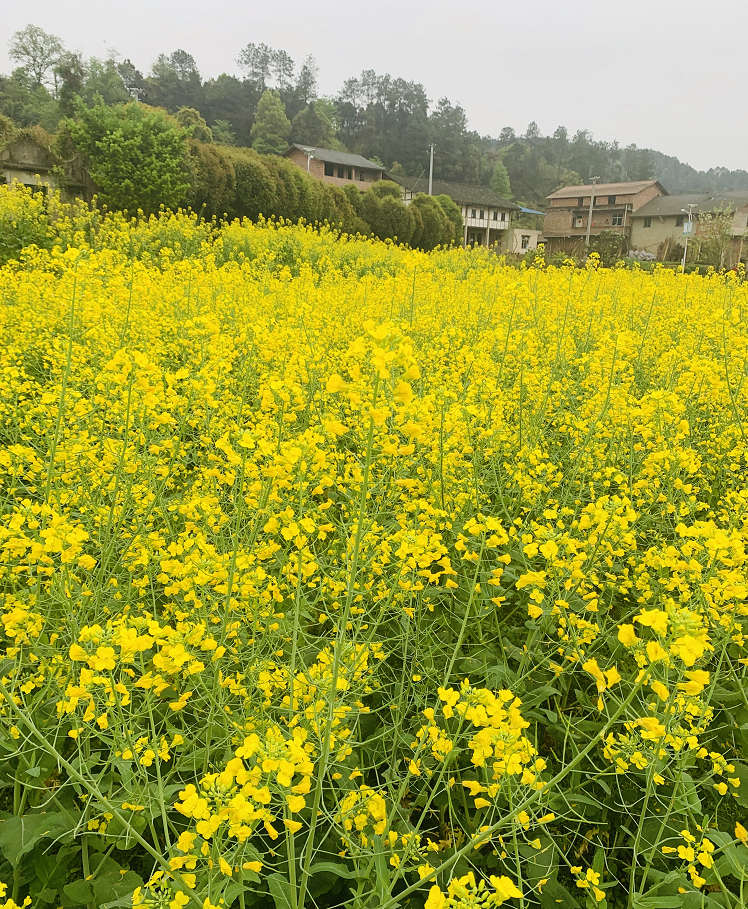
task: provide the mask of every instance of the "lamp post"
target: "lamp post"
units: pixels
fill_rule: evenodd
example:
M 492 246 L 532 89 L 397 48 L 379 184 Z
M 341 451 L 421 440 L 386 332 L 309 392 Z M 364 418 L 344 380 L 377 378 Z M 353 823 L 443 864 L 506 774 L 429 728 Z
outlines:
M 592 220 L 594 202 L 595 196 L 594 197 L 595 185 L 600 178 L 596 176 L 591 179 L 592 187 L 588 217 L 585 244 L 587 250 L 589 249 Z
M 307 156 L 307 172 L 310 173 L 310 162 L 314 157 L 313 152 L 313 148 L 309 147 L 302 148 Z
M 681 209 L 682 212 L 688 215 L 687 229 L 684 224 L 684 233 L 685 237 L 684 252 L 682 263 L 682 274 L 684 274 L 687 255 L 688 243 L 689 238 L 692 231 L 693 215 L 693 208 L 697 207 L 695 203 L 687 203 L 687 209 Z
M 430 154 L 429 180 L 428 191 L 428 195 L 431 196 L 432 195 L 433 181 L 433 171 L 434 149 L 434 143 L 429 144 Z

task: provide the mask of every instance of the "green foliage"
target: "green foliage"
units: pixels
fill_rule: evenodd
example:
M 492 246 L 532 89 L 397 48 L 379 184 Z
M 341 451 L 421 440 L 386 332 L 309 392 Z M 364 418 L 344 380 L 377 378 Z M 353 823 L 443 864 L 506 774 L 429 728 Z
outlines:
M 291 124 L 287 117 L 283 104 L 277 92 L 268 90 L 264 92 L 259 102 L 254 123 L 251 130 L 252 147 L 261 154 L 279 154 L 287 148 L 289 135 L 291 131 Z
M 18 134 L 18 129 L 12 119 L 0 113 L 0 148 L 3 147 L 14 139 Z
M 463 235 L 464 225 L 460 208 L 448 195 L 442 194 L 435 197 L 440 206 L 451 223 L 453 227 L 453 236 L 449 239 L 457 244 L 462 243 Z
M 122 76 L 118 70 L 117 65 L 113 59 L 101 60 L 94 57 L 89 60 L 85 70 L 85 81 L 83 89 L 83 96 L 88 106 L 92 106 L 102 100 L 107 104 L 116 104 L 125 103 L 130 100 L 130 96 L 124 84 Z
M 398 200 L 402 200 L 402 191 L 400 185 L 391 180 L 380 180 L 371 185 L 370 189 L 366 191 L 366 196 L 373 196 L 380 198 L 391 197 Z
M 421 193 L 416 195 L 409 206 L 417 210 L 421 219 L 421 231 L 417 241 L 414 236 L 413 243 L 422 249 L 428 251 L 443 245 L 449 245 L 454 239 L 454 232 L 455 226 L 435 197 Z
M 235 178 L 234 198 L 228 212 L 231 217 L 246 217 L 254 221 L 263 216 L 267 218 L 275 215 L 278 210 L 278 197 L 276 184 L 260 156 L 251 149 L 241 149 L 227 148 L 220 151 L 233 167 Z
M 181 108 L 175 115 L 176 120 L 187 135 L 198 142 L 210 144 L 214 141 L 212 131 L 198 111 L 193 108 Z
M 606 230 L 591 239 L 590 246 L 590 251 L 598 253 L 602 263 L 605 267 L 611 267 L 615 265 L 627 251 L 626 239 L 622 234 L 612 230 Z
M 295 143 L 324 148 L 333 148 L 337 142 L 332 124 L 328 118 L 314 103 L 310 103 L 294 117 L 291 125 L 290 140 Z
M 701 261 L 718 269 L 724 268 L 727 263 L 730 243 L 733 235 L 735 214 L 734 209 L 726 203 L 708 212 L 701 212 L 698 217 L 699 243 L 699 252 Z
M 213 122 L 211 129 L 214 143 L 219 145 L 232 146 L 236 145 L 236 134 L 232 131 L 230 121 L 223 119 L 218 119 Z
M 20 127 L 39 125 L 46 129 L 54 130 L 59 120 L 59 106 L 45 86 L 36 84 L 28 74 L 21 69 L 17 69 L 9 76 L 0 76 L 0 113 L 10 118 Z
M 503 161 L 499 158 L 495 163 L 490 183 L 491 189 L 498 195 L 503 198 L 508 200 L 512 198 L 509 175 Z
M 35 85 L 40 86 L 46 83 L 64 51 L 63 42 L 56 36 L 46 32 L 36 25 L 30 24 L 23 29 L 14 33 L 8 45 L 8 56 L 15 62 L 31 77 Z
M 189 144 L 189 164 L 190 186 L 188 200 L 189 206 L 206 217 L 221 216 L 229 213 L 235 205 L 236 181 L 235 169 L 225 149 L 193 140 Z
M 78 107 L 78 120 L 68 122 L 71 137 L 84 156 L 93 179 L 100 188 L 100 200 L 112 208 L 153 212 L 161 205 L 174 209 L 184 202 L 188 189 L 188 173 L 185 135 L 175 120 L 162 111 L 137 103 L 110 107 L 101 102 L 93 108 Z
M 373 187 L 363 194 L 361 213 L 374 235 L 380 239 L 391 239 L 406 244 L 411 241 L 415 227 L 414 216 L 399 198 L 399 188 L 392 184 L 398 191 L 397 196 L 386 193 L 375 194 Z

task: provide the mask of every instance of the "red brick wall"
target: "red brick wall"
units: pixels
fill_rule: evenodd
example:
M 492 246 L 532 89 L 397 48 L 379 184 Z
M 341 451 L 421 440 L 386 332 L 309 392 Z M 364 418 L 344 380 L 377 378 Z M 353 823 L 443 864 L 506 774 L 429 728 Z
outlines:
M 631 202 L 633 211 L 636 210 L 646 203 L 659 196 L 663 195 L 663 191 L 655 184 L 646 188 L 632 197 L 627 197 L 625 201 Z
M 543 232 L 545 236 L 550 236 L 558 234 L 567 235 L 572 229 L 572 210 L 569 208 L 562 209 L 556 208 L 551 208 L 546 212 L 543 224 Z
M 343 178 L 326 176 L 324 172 L 324 162 L 314 157 L 309 161 L 305 152 L 299 149 L 293 148 L 287 153 L 286 157 L 306 172 L 308 164 L 308 172 L 313 176 L 328 183 L 339 186 L 344 186 L 352 183 L 358 186 L 360 190 L 367 190 L 372 183 L 382 179 L 382 173 L 378 171 L 368 171 L 366 175 L 366 181 L 358 180 L 360 169 L 356 167 L 351 168 L 354 179 Z M 337 174 L 338 165 L 334 165 L 335 173 Z

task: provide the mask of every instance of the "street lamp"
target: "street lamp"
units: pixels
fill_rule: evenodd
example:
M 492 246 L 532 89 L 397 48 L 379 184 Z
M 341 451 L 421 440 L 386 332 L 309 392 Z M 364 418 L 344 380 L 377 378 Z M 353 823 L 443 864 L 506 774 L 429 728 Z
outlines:
M 684 244 L 684 253 L 682 263 L 682 274 L 684 274 L 687 255 L 688 241 L 692 231 L 693 215 L 693 208 L 698 206 L 694 203 L 687 203 L 687 209 L 681 209 L 681 212 L 688 215 L 688 222 L 684 226 L 685 243 Z
M 314 157 L 313 153 L 312 153 L 314 149 L 310 147 L 303 147 L 303 151 L 307 154 L 307 172 L 310 173 L 310 162 Z
M 600 178 L 598 176 L 591 178 L 592 187 L 588 217 L 585 244 L 587 250 L 589 249 L 592 219 L 594 202 L 595 196 L 594 197 L 595 185 Z

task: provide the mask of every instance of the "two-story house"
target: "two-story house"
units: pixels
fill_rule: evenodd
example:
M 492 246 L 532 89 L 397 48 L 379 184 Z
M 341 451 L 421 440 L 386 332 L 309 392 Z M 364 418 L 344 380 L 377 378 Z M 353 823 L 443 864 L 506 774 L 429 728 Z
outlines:
M 656 254 L 661 261 L 682 257 L 686 235 L 692 240 L 698 240 L 701 235 L 700 215 L 729 208 L 733 212 L 732 235 L 727 252 L 725 264 L 729 266 L 737 264 L 748 250 L 748 242 L 744 243 L 748 235 L 748 191 L 736 191 L 710 194 L 706 193 L 681 195 L 672 195 L 655 198 L 637 210 L 632 216 L 631 248 Z M 692 221 L 690 228 L 688 215 L 689 207 L 692 213 Z
M 545 215 L 543 230 L 547 251 L 551 253 L 559 251 L 574 252 L 585 240 L 590 214 L 590 203 L 593 197 L 590 235 L 594 237 L 604 231 L 616 231 L 629 239 L 631 232 L 632 214 L 654 198 L 668 195 L 663 186 L 656 180 L 647 180 L 617 183 L 580 185 L 563 187 L 547 197 L 549 205 Z
M 288 159 L 313 176 L 325 182 L 341 186 L 353 183 L 363 190 L 368 189 L 371 183 L 381 180 L 385 171 L 384 167 L 360 155 L 309 146 L 293 144 L 282 154 Z
M 508 234 L 510 228 L 512 213 L 520 210 L 517 205 L 497 195 L 489 186 L 457 183 L 438 180 L 434 180 L 432 186 L 432 195 L 447 195 L 458 205 L 462 214 L 464 229 L 463 245 L 498 246 L 502 251 L 506 250 Z M 414 196 L 420 193 L 428 193 L 428 178 L 424 176 L 416 178 L 398 175 L 388 174 L 387 178 L 401 185 L 402 197 L 406 204 L 410 202 Z

